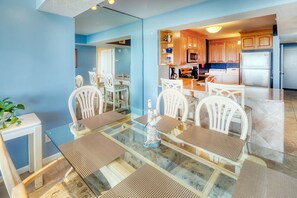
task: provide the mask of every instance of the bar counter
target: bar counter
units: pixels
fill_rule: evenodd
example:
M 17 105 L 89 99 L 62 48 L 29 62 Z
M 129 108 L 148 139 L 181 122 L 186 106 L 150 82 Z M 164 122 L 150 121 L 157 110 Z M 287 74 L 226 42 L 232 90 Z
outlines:
M 245 97 L 245 104 L 252 108 L 252 123 L 253 127 L 250 141 L 260 146 L 270 148 L 279 151 L 284 152 L 284 111 L 283 90 L 279 89 L 262 88 L 258 87 L 252 87 L 246 86 Z M 205 86 L 201 86 L 197 85 L 197 80 L 192 87 L 192 79 L 188 78 L 179 78 L 183 80 L 183 91 L 185 95 L 190 95 L 195 97 L 200 100 L 208 95 L 207 91 L 205 90 Z

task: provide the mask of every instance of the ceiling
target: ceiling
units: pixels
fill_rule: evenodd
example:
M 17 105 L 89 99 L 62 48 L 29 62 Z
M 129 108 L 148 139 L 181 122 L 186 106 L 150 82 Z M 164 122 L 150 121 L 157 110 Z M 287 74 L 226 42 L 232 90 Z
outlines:
M 37 3 L 37 6 L 38 10 L 55 14 L 70 17 L 74 17 L 88 9 L 92 6 L 100 3 L 105 0 L 42 0 L 44 1 L 38 0 L 42 3 Z
M 105 6 L 124 13 L 128 13 L 131 15 L 141 18 L 146 18 L 161 14 L 178 9 L 206 1 L 208 0 L 116 0 L 115 4 L 111 5 L 109 5 L 106 1 L 102 3 Z
M 210 27 L 208 26 L 204 26 L 190 29 L 194 31 L 202 34 L 207 36 L 208 39 L 230 38 L 233 37 L 240 37 L 240 32 L 247 32 L 259 30 L 272 29 L 272 26 L 276 24 L 276 15 L 269 15 L 267 16 L 259 17 L 248 19 L 229 22 L 217 24 L 212 24 L 222 26 L 222 29 L 217 33 L 210 33 L 206 31 L 206 27 Z
M 140 19 L 126 15 L 107 9 L 99 7 L 98 6 L 96 11 L 89 9 L 83 13 L 75 17 L 75 33 L 78 34 L 87 35 L 106 30 L 122 25 L 134 22 Z

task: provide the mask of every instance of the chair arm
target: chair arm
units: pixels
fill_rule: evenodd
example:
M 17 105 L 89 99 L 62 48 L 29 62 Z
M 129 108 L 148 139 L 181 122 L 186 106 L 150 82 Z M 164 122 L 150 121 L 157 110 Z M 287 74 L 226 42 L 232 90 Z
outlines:
M 63 160 L 64 160 L 64 157 L 63 156 L 59 158 L 48 164 L 41 169 L 35 172 L 22 181 L 22 184 L 26 186 L 30 184 L 32 182 L 37 178 L 42 175 L 46 172 L 54 168 L 55 168 L 56 165 Z
M 28 198 L 28 196 L 26 190 L 26 189 L 23 183 L 21 183 L 12 188 L 11 193 L 11 198 Z

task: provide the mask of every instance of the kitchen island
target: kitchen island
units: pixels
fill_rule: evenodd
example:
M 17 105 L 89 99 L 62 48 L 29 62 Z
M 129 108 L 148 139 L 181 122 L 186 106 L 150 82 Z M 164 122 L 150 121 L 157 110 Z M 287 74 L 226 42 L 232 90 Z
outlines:
M 283 90 L 279 89 L 273 89 L 256 87 L 252 87 L 246 86 L 245 97 L 245 104 L 252 108 L 252 134 L 249 134 L 251 142 L 261 146 L 273 149 L 279 151 L 284 152 L 284 111 Z M 192 86 L 191 79 L 187 78 L 179 78 L 183 80 L 183 87 L 185 95 L 192 95 L 200 100 L 208 95 L 207 91 L 205 90 L 205 86 L 200 86 L 196 83 Z

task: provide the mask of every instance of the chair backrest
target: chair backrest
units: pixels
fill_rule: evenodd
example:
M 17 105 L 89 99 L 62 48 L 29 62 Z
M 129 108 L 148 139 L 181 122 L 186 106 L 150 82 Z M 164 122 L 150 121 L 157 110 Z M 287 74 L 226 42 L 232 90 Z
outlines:
M 89 74 L 90 85 L 97 87 L 97 76 L 95 72 L 91 71 L 88 72 Z
M 99 89 L 93 86 L 84 86 L 74 90 L 71 94 L 68 101 L 68 105 L 71 116 L 74 123 L 77 123 L 77 119 L 73 106 L 73 99 L 75 98 L 81 111 L 82 119 L 88 118 L 94 116 L 95 116 L 95 107 L 99 106 L 98 107 L 98 112 L 100 115 L 103 111 L 103 96 Z
M 208 91 L 209 95 L 225 96 L 233 100 L 238 103 L 244 108 L 245 104 L 245 85 L 234 85 L 220 84 L 208 82 Z M 241 98 L 241 101 L 238 101 L 238 98 Z
M 10 197 L 11 197 L 12 191 L 12 189 L 18 185 L 22 185 L 22 181 L 19 176 L 15 167 L 8 152 L 4 141 L 2 135 L 0 135 L 0 165 L 2 177 L 4 181 L 6 188 Z M 22 198 L 27 196 L 23 195 Z
M 105 89 L 111 91 L 109 90 L 114 90 L 115 80 L 114 76 L 111 74 L 108 74 L 104 75 L 104 83 Z
M 159 114 L 160 112 L 160 106 L 162 98 L 163 98 L 164 104 L 164 115 L 174 118 L 177 118 L 178 114 L 178 110 L 181 106 L 183 111 L 182 119 L 181 119 L 183 122 L 186 121 L 188 113 L 188 104 L 187 100 L 183 94 L 177 90 L 175 89 L 166 89 L 160 93 L 157 99 L 157 104 L 156 109 Z
M 241 134 L 240 139 L 241 139 L 245 140 L 247 135 L 248 127 L 248 121 L 246 113 L 240 105 L 231 99 L 223 96 L 208 96 L 201 100 L 198 104 L 195 117 L 196 119 L 195 123 L 197 126 L 201 126 L 200 122 L 200 118 L 201 110 L 202 106 L 205 105 L 208 113 L 209 123 L 209 129 L 224 133 L 224 134 L 228 134 L 231 120 L 235 113 L 240 115 L 241 121 Z
M 75 82 L 76 88 L 78 88 L 83 86 L 83 77 L 81 75 L 77 75 L 75 78 Z
M 181 92 L 183 91 L 183 81 L 181 80 L 177 80 L 169 79 L 161 78 L 162 90 L 164 91 L 166 89 L 175 89 Z

